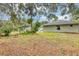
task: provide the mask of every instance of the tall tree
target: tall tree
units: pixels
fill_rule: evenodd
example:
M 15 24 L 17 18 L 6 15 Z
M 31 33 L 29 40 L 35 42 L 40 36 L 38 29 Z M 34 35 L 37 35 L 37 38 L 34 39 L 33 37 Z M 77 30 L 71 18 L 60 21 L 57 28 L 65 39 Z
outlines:
M 21 16 L 19 15 L 22 15 L 22 12 L 24 9 L 23 10 L 24 6 L 23 8 L 24 4 L 20 3 L 6 3 L 4 4 L 0 4 L 0 11 L 3 13 L 8 15 L 9 17 L 10 15 L 10 20 L 12 21 L 13 25 L 13 27 L 15 27 L 19 24 L 21 23 L 20 19 L 21 21 Z
M 30 19 L 27 20 L 28 23 L 31 24 L 31 31 L 32 29 L 33 19 L 34 21 L 33 17 L 38 16 L 39 16 L 39 18 L 43 15 L 47 17 L 48 19 L 52 19 L 53 18 L 57 19 L 57 17 L 54 13 L 53 15 L 53 12 L 56 12 L 57 8 L 56 6 L 58 5 L 54 4 L 47 4 L 49 3 L 41 4 L 43 3 L 39 4 L 41 3 L 36 4 L 32 3 L 28 3 L 30 4 L 25 4 L 25 12 L 29 17 L 30 15 Z M 50 15 L 51 15 L 51 16 L 50 17 Z
M 59 4 L 60 8 L 62 11 L 61 10 L 61 15 L 70 14 L 71 14 L 72 18 L 72 20 L 75 20 L 79 18 L 78 15 L 79 17 L 79 7 L 78 6 L 79 4 L 73 3 L 67 3 L 63 4 Z

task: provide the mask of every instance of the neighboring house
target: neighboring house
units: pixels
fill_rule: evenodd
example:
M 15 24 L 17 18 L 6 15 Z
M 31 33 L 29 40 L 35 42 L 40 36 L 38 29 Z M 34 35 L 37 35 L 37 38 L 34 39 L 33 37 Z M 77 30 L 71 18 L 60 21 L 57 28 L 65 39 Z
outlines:
M 24 25 L 23 25 L 19 27 L 19 31 L 30 31 L 31 30 L 31 26 L 28 24 Z
M 43 31 L 46 32 L 79 32 L 79 22 L 67 21 L 54 21 L 54 22 L 46 24 L 43 25 Z

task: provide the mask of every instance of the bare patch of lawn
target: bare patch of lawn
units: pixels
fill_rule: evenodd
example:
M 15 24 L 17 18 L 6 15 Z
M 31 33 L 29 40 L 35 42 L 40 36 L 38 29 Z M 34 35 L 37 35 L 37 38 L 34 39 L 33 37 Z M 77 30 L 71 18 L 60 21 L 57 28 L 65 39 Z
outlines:
M 20 35 L 5 37 L 0 37 L 0 55 L 20 55 L 18 56 L 23 55 L 21 56 L 26 55 L 24 56 L 31 55 L 29 56 L 34 55 L 35 56 L 40 55 L 38 56 L 42 55 L 40 56 L 44 55 L 42 56 L 51 55 L 79 55 L 79 34 L 64 33 L 48 33 L 42 32 L 44 33 L 39 33 L 28 35 Z

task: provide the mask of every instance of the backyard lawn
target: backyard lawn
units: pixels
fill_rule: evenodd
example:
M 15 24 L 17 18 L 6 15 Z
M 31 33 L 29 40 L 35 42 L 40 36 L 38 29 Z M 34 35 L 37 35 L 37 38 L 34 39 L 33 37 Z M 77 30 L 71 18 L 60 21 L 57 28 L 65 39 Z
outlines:
M 28 55 L 33 56 L 52 56 L 50 55 L 54 56 L 58 56 L 67 55 L 65 56 L 70 55 L 79 55 L 79 34 L 67 33 L 53 33 L 41 32 L 43 33 L 39 33 L 27 35 L 22 34 L 20 35 L 13 35 L 12 37 L 12 35 L 8 37 L 0 37 L 0 55 L 2 55 L 9 56 L 7 55 L 14 56 L 24 56 L 22 55 L 26 56 L 30 56 Z

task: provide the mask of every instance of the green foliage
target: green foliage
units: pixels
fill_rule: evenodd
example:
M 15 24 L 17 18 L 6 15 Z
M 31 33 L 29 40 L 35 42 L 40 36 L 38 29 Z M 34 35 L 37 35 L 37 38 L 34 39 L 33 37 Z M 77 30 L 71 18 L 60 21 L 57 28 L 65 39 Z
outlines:
M 13 29 L 10 23 L 6 23 L 5 25 L 0 28 L 0 33 L 5 36 L 9 36 L 9 35 Z
M 32 32 L 35 33 L 39 30 L 39 27 L 43 24 L 37 21 L 33 27 L 32 28 Z
M 33 20 L 32 18 L 28 19 L 27 18 L 27 23 L 30 24 L 32 24 Z
M 31 25 L 31 30 L 32 32 L 32 28 L 33 18 L 29 18 L 31 19 L 27 19 L 27 23 Z
M 50 19 L 54 18 L 55 22 L 58 18 L 57 16 L 53 14 L 49 14 L 48 17 L 48 19 Z
M 28 35 L 35 34 L 31 31 L 27 31 L 20 34 L 24 35 Z
M 18 7 L 20 9 L 24 9 L 24 4 L 22 3 L 20 3 Z
M 39 29 L 39 28 L 42 24 L 42 23 L 37 21 L 37 23 L 36 21 L 32 27 L 31 26 L 31 31 L 27 31 L 21 34 L 27 34 L 25 35 L 30 34 L 36 33 Z M 28 23 L 31 24 L 33 23 L 29 21 Z M 32 19 L 27 19 L 30 20 L 34 20 Z
M 56 16 L 54 16 L 54 20 L 57 21 L 58 19 L 58 17 Z
M 67 19 L 69 17 L 65 16 L 64 19 Z
M 4 27 L 3 32 L 5 36 L 9 36 L 10 32 L 11 34 L 11 29 L 9 28 L 5 28 Z

